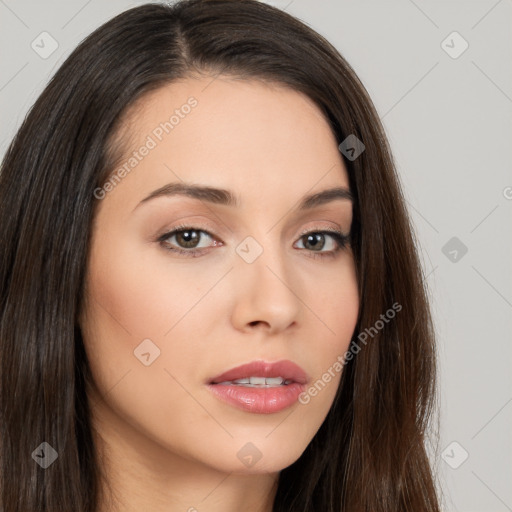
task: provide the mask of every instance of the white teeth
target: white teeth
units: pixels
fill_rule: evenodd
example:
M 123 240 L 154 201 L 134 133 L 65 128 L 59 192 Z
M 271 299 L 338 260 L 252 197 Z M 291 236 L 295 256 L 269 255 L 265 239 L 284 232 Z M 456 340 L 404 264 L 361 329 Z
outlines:
M 266 382 L 266 378 L 264 377 L 250 377 L 249 380 L 251 385 L 263 385 L 270 384 L 270 382 Z
M 233 383 L 238 384 L 249 384 L 250 382 L 250 378 L 241 378 L 243 379 L 238 379 L 234 381 L 233 382 Z
M 266 378 L 265 381 L 266 381 L 265 383 L 269 385 L 279 385 L 283 384 L 284 380 L 280 377 L 275 377 L 277 378 Z
M 219 383 L 225 385 L 238 385 L 248 387 L 275 387 L 279 386 L 286 385 L 292 382 L 291 380 L 286 380 L 281 377 L 268 378 L 256 376 L 250 376 L 252 377 L 238 379 L 233 381 L 227 381 Z

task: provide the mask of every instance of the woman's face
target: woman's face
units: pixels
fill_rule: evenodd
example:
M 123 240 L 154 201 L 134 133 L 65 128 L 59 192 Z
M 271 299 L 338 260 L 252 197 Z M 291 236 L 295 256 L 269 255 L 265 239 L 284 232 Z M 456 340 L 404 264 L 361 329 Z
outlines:
M 129 150 L 116 169 L 117 178 L 95 194 L 99 199 L 86 278 L 86 299 L 80 320 L 95 387 L 91 392 L 94 424 L 103 439 L 129 460 L 138 456 L 150 468 L 169 472 L 173 463 L 201 464 L 227 472 L 248 473 L 280 471 L 298 459 L 321 425 L 333 402 L 341 374 L 335 363 L 347 349 L 355 326 L 359 302 L 353 254 L 328 230 L 348 235 L 352 223 L 352 203 L 340 193 L 301 209 L 301 204 L 308 196 L 334 188 L 349 190 L 348 176 L 334 136 L 319 109 L 304 95 L 283 87 L 222 77 L 182 80 L 155 91 L 134 109 L 125 127 Z M 163 192 L 146 199 L 161 188 L 179 185 L 223 189 L 236 199 L 236 204 L 228 204 L 225 193 L 196 192 L 195 196 Z M 317 384 L 317 393 L 300 403 L 297 394 Z M 255 361 L 255 365 L 215 380 L 227 371 Z

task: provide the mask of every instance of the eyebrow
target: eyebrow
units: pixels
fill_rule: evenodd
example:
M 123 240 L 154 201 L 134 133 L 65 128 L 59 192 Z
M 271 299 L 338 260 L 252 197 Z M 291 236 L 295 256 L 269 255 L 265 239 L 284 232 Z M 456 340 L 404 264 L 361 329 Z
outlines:
M 152 192 L 139 203 L 135 208 L 139 207 L 142 204 L 159 197 L 185 196 L 215 204 L 223 205 L 233 207 L 239 207 L 240 203 L 239 198 L 230 191 L 226 189 L 183 183 L 170 183 Z M 314 208 L 335 200 L 343 200 L 354 201 L 354 197 L 348 189 L 341 187 L 335 187 L 305 196 L 296 209 L 300 211 Z

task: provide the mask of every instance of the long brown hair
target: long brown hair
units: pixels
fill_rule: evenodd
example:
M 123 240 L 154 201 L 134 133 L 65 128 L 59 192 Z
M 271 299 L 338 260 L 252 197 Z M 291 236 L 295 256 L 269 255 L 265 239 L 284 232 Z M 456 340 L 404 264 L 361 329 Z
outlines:
M 326 116 L 340 144 L 351 134 L 363 142 L 365 149 L 357 158 L 345 158 L 354 204 L 351 242 L 357 270 L 361 307 L 351 348 L 359 344 L 359 352 L 345 364 L 334 404 L 312 441 L 297 461 L 281 471 L 273 511 L 278 512 L 390 511 L 439 512 L 438 492 L 425 447 L 436 400 L 434 333 L 423 272 L 393 159 L 379 117 L 365 89 L 351 67 L 329 42 L 291 15 L 254 0 L 184 0 L 173 5 L 149 4 L 128 10 L 98 28 L 77 47 L 58 70 L 32 108 L 7 151 L 0 170 L 0 405 L 0 507 L 7 512 L 61 511 L 96 512 L 102 472 L 94 446 L 85 387 L 91 377 L 77 320 L 82 304 L 85 272 L 96 202 L 94 190 L 105 181 L 121 151 L 115 141 L 125 112 L 142 95 L 194 72 L 260 79 L 284 84 L 309 96 Z M 31 455 L 44 441 L 56 450 L 59 460 L 44 470 Z M 394 303 L 402 308 L 383 328 L 368 331 Z M 371 331 L 372 337 L 361 347 L 359 335 Z

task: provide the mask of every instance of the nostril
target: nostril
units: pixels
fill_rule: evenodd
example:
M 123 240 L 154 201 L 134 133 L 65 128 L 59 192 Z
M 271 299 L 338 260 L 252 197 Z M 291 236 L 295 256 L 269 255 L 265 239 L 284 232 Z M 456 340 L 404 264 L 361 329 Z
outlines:
M 251 321 L 253 322 L 249 322 L 249 324 L 251 327 L 255 327 L 259 325 L 260 324 L 264 324 L 268 326 L 269 326 L 269 323 L 264 321 Z

